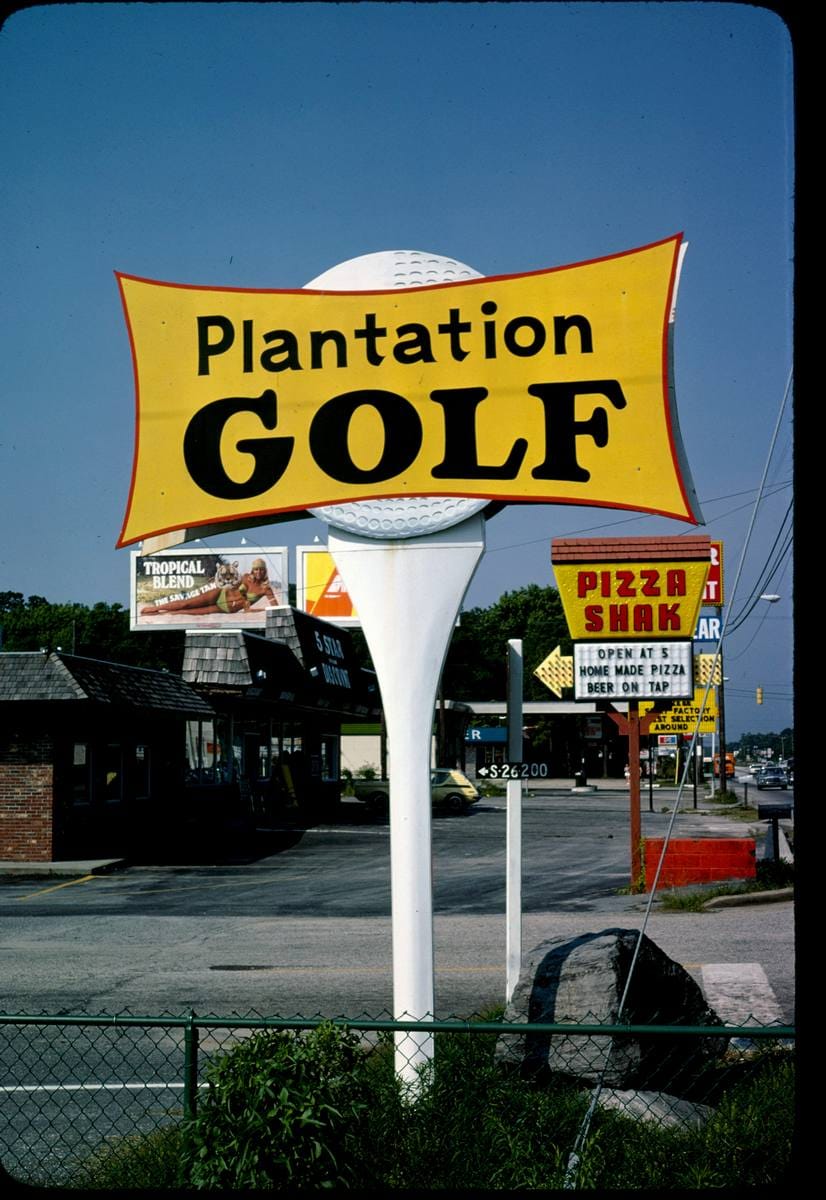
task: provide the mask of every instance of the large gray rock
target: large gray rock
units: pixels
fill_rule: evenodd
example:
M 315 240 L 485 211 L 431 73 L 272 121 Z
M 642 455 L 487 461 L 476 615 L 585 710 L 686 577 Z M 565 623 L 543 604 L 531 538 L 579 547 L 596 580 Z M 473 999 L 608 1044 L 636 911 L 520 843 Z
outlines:
M 612 1089 L 600 1089 L 597 1099 L 597 1107 L 618 1113 L 627 1118 L 657 1125 L 661 1127 L 688 1130 L 701 1128 L 715 1112 L 712 1106 L 691 1102 L 662 1092 L 634 1091 L 623 1091 Z
M 614 928 L 573 938 L 559 936 L 542 942 L 525 958 L 520 978 L 503 1018 L 505 1022 L 527 1023 L 616 1025 L 621 1001 L 638 937 L 643 937 L 622 1015 L 622 1025 L 721 1025 L 720 1019 L 706 1003 L 701 990 L 685 969 L 665 954 L 651 939 L 635 930 Z M 516 1066 L 524 1077 L 539 1078 L 554 1074 L 615 1089 L 642 1088 L 653 1091 L 684 1092 L 703 1065 L 725 1053 L 727 1038 L 648 1035 L 617 1036 L 538 1033 L 500 1035 L 496 1050 L 498 1061 Z

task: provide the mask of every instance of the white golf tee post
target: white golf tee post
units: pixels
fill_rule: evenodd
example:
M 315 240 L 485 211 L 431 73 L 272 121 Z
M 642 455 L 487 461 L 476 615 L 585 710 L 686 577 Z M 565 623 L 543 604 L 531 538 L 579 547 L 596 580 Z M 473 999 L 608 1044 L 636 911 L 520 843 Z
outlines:
M 522 781 L 508 779 L 506 787 L 507 820 L 506 833 L 506 1002 L 510 1002 L 520 976 L 522 952 Z M 523 753 L 523 667 L 522 640 L 512 638 L 508 643 L 508 664 L 507 683 L 508 757 L 510 761 L 521 761 Z
M 381 541 L 330 528 L 327 545 L 357 611 L 378 677 L 388 737 L 389 761 L 393 971 L 393 1007 L 395 1020 L 432 1020 L 434 1016 L 434 976 L 430 767 L 432 732 L 437 691 L 446 653 L 465 593 L 484 550 L 484 520 L 479 514 L 441 531 L 404 539 Z M 413 1031 L 395 1033 L 396 1075 L 415 1090 L 422 1066 L 433 1058 L 433 1035 Z

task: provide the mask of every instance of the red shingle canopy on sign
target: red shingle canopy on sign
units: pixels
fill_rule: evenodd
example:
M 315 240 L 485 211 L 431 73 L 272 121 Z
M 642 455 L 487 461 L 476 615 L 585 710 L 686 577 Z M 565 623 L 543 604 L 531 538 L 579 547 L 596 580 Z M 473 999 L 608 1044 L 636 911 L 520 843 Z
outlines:
M 553 564 L 587 562 L 686 561 L 710 560 L 711 538 L 706 535 L 691 535 L 683 537 L 585 538 L 565 538 L 553 539 L 551 543 L 551 560 Z

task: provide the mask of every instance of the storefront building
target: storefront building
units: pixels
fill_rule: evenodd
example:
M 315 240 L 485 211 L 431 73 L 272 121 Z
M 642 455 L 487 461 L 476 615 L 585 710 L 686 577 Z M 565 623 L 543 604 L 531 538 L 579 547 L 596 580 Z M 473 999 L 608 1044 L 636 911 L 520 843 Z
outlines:
M 0 653 L 0 860 L 42 862 L 122 856 L 163 841 L 182 813 L 184 789 L 184 740 L 187 720 L 209 718 L 210 704 L 174 674 L 88 659 L 59 652 Z
M 348 632 L 293 608 L 281 607 L 268 611 L 265 637 L 244 631 L 187 633 L 182 677 L 210 703 L 214 715 L 189 722 L 187 741 L 187 797 L 192 810 L 222 814 L 238 828 L 266 831 L 331 815 L 341 796 L 341 723 L 376 721 L 381 713 L 375 675 L 359 666 Z
M 0 861 L 39 862 L 116 858 L 169 861 L 263 831 L 310 822 L 333 812 L 340 796 L 340 730 L 343 721 L 377 721 L 381 712 L 375 676 L 358 665 L 348 633 L 294 609 L 271 609 L 265 637 L 241 631 L 187 633 L 182 678 L 168 671 L 149 670 L 55 652 L 0 653 Z

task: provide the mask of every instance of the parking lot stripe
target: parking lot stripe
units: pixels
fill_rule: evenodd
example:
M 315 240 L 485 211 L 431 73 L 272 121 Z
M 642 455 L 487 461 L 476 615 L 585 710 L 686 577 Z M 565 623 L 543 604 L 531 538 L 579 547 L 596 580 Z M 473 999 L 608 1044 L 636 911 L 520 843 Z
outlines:
M 91 874 L 54 885 L 17 898 L 19 900 L 26 900 L 50 893 L 77 884 L 85 883 L 101 877 Z

